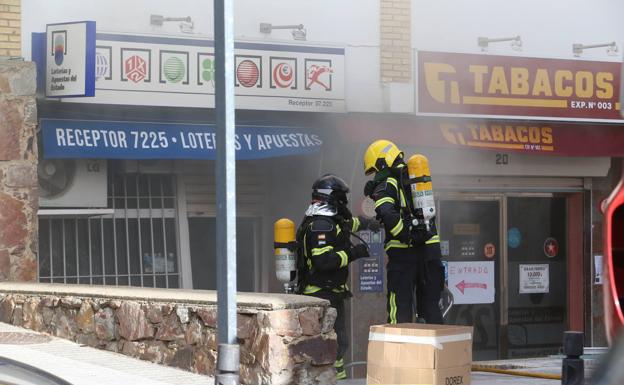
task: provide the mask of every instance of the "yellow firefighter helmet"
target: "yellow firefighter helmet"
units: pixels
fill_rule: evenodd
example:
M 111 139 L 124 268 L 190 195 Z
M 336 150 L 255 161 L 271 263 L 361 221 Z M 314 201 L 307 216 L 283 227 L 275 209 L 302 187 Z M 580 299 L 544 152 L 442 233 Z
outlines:
M 403 156 L 403 154 L 395 144 L 388 140 L 382 139 L 374 142 L 368 147 L 364 155 L 364 171 L 367 176 L 375 172 L 377 172 L 384 168 L 392 166 L 397 158 Z

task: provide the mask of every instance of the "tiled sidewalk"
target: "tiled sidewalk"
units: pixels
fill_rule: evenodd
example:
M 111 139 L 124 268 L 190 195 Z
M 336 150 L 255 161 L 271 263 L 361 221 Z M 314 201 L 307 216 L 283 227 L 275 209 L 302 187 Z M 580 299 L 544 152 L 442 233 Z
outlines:
M 561 380 L 552 380 L 490 373 L 478 372 L 471 372 L 471 385 L 559 385 Z M 516 367 L 523 367 L 520 369 L 515 369 L 530 372 L 539 372 L 551 374 L 561 374 L 561 359 L 553 358 L 544 358 L 542 359 L 537 359 L 498 361 L 478 362 L 474 363 L 495 368 L 503 368 L 507 364 L 513 363 Z M 348 380 L 339 381 L 337 385 L 366 385 L 365 379 L 352 379 Z
M 0 356 L 22 362 L 48 372 L 76 385 L 128 384 L 135 385 L 191 385 L 214 384 L 213 378 L 128 357 L 124 355 L 82 346 L 70 341 L 52 337 L 48 338 L 34 337 L 43 335 L 31 331 L 0 323 Z

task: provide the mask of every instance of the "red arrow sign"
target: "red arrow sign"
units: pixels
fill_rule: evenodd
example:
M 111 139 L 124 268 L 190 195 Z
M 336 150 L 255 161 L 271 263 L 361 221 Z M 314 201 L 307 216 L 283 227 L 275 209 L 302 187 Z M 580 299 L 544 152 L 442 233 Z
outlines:
M 463 295 L 466 288 L 471 288 L 487 289 L 487 284 L 483 283 L 472 283 L 468 282 L 468 283 L 463 280 L 457 284 L 456 285 L 456 286 L 460 291 Z

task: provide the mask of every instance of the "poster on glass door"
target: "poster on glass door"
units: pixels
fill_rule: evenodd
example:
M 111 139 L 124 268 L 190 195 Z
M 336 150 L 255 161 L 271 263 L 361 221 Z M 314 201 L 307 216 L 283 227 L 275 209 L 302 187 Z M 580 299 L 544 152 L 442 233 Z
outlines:
M 519 264 L 519 294 L 542 293 L 549 293 L 549 264 Z
M 493 303 L 495 299 L 495 289 L 494 285 L 495 269 L 495 261 L 458 262 L 448 261 L 448 288 L 452 292 L 455 304 L 482 304 Z

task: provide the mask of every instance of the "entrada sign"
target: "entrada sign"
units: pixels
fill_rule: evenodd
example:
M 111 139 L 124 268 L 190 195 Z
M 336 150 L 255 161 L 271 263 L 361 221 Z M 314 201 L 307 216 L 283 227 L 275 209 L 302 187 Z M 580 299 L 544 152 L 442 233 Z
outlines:
M 619 84 L 621 64 L 616 62 L 603 62 L 486 55 L 430 52 L 418 52 L 418 113 L 426 114 L 532 117 L 578 120 L 620 120 Z

